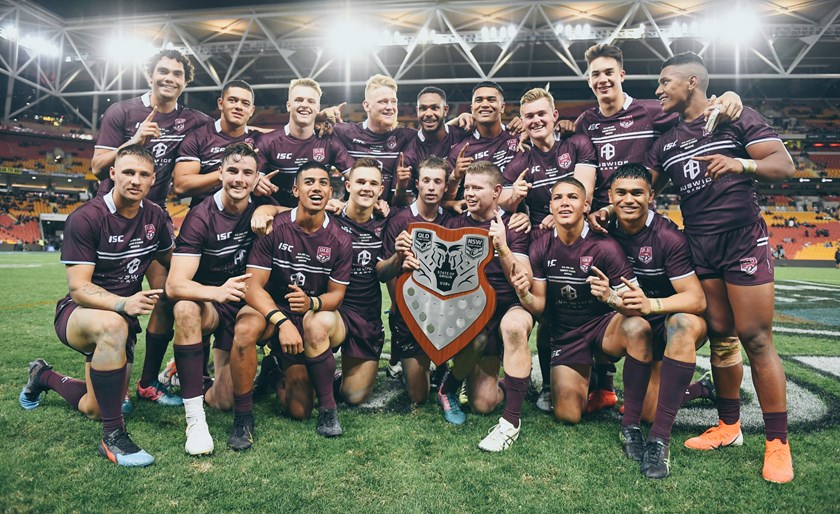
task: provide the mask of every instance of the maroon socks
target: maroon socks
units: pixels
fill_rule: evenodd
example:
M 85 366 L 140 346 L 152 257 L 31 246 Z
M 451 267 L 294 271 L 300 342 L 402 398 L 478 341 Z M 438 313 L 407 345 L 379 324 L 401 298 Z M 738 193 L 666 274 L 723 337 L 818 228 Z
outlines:
M 514 426 L 518 427 L 520 423 L 520 419 L 523 402 L 529 385 L 530 377 L 518 378 L 505 374 L 502 383 L 505 394 L 505 405 L 502 417 Z
M 628 354 L 625 358 L 624 371 L 624 414 L 621 423 L 622 426 L 639 425 L 641 421 L 641 416 L 645 397 L 652 369 L 651 363 L 644 363 L 635 359 Z M 600 384 L 598 389 L 603 389 Z
M 162 364 L 168 345 L 174 334 L 171 332 L 164 334 L 154 334 L 148 331 L 146 334 L 146 353 L 142 372 L 139 384 L 143 387 L 148 387 L 152 382 L 156 380 Z
M 43 385 L 56 392 L 72 406 L 77 409 L 81 399 L 87 392 L 87 387 L 84 381 L 62 375 L 52 370 L 46 370 L 41 375 L 39 381 L 41 385 Z
M 766 440 L 780 439 L 782 443 L 787 443 L 787 411 L 771 413 L 764 413 L 763 416 L 765 425 Z
M 122 403 L 124 386 L 126 378 L 126 368 L 124 364 L 120 369 L 115 370 L 101 371 L 91 368 L 90 375 L 93 388 L 100 411 L 104 434 L 108 434 L 123 426 Z
M 182 393 L 182 397 L 186 399 L 198 397 L 203 394 L 203 377 L 204 347 L 203 343 L 199 342 L 194 344 L 186 345 L 175 345 L 173 349 L 175 361 L 179 376 Z
M 728 425 L 731 425 L 739 421 L 740 417 L 740 399 L 729 399 L 718 396 L 716 402 L 719 418 Z
M 332 409 L 336 409 L 336 403 L 333 390 L 333 383 L 335 378 L 336 362 L 333 353 L 331 349 L 327 349 L 324 353 L 312 358 L 307 357 L 307 368 L 311 381 L 319 400 L 319 410 Z
M 667 357 L 663 357 L 661 368 L 658 402 L 654 422 L 648 436 L 648 440 L 657 437 L 668 443 L 673 425 L 682 401 L 686 387 L 692 378 L 695 368 L 695 363 L 688 363 L 674 360 Z

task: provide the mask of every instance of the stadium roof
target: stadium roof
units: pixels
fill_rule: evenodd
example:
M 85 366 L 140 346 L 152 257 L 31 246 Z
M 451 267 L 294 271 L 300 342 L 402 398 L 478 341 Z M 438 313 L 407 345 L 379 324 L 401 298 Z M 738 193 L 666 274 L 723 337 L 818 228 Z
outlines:
M 254 84 L 260 104 L 283 104 L 289 79 L 312 75 L 325 87 L 325 104 L 361 98 L 361 86 L 372 73 L 384 73 L 397 79 L 404 100 L 427 84 L 444 86 L 455 101 L 467 99 L 472 84 L 486 78 L 502 82 L 512 98 L 527 87 L 549 83 L 557 99 L 591 99 L 583 80 L 586 66 L 582 56 L 588 45 L 612 41 L 624 50 L 629 93 L 650 96 L 663 58 L 688 49 L 704 55 L 716 90 L 734 89 L 746 97 L 840 97 L 840 4 L 835 1 L 730 1 L 676 0 L 667 3 L 634 0 L 568 1 L 378 1 L 281 3 L 251 0 L 251 6 L 226 7 L 220 1 L 123 1 L 0 0 L 0 72 L 9 78 L 0 90 L 5 100 L 3 114 L 6 121 L 33 109 L 70 112 L 91 128 L 109 103 L 147 90 L 139 61 L 152 50 L 170 45 L 191 54 L 198 74 L 188 91 L 190 105 L 212 109 L 214 97 L 224 82 L 237 77 Z

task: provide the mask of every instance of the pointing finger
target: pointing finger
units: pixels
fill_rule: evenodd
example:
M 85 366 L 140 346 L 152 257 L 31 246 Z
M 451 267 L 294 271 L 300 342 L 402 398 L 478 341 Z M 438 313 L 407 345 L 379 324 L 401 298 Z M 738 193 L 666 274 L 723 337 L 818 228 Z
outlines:
M 281 170 L 278 169 L 269 173 L 264 176 L 265 179 L 269 180 L 279 173 L 280 173 Z
M 145 122 L 151 122 L 156 114 L 158 109 L 157 105 L 156 107 L 155 105 L 152 110 L 145 120 Z
M 517 181 L 522 181 L 524 180 L 527 173 L 528 169 L 524 169 L 518 178 Z
M 301 288 L 295 284 L 289 284 L 289 289 L 293 292 L 302 292 Z
M 638 290 L 640 289 L 639 285 L 630 281 L 623 277 L 621 277 L 621 281 L 632 290 Z
M 469 143 L 466 143 L 462 148 L 460 152 L 458 157 L 459 159 L 464 158 L 466 152 L 469 146 Z
M 598 268 L 596 266 L 592 266 L 591 269 L 600 279 L 605 280 L 609 280 L 607 276 Z
M 404 156 L 403 152 L 400 152 L 399 157 L 399 162 L 398 167 L 402 168 L 406 167 L 404 165 Z
M 713 156 L 709 155 L 705 156 L 695 156 L 691 157 L 692 160 L 703 161 L 711 161 L 713 158 Z

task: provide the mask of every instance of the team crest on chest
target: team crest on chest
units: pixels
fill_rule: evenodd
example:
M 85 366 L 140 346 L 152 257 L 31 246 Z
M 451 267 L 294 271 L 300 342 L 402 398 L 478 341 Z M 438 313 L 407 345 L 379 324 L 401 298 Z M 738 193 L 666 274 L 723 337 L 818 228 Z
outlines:
M 560 167 L 568 169 L 572 164 L 572 160 L 570 154 L 568 153 L 563 153 L 558 159 L 558 164 Z
M 588 273 L 592 264 L 593 260 L 593 256 L 581 256 L 580 259 L 580 268 L 584 273 Z
M 183 118 L 177 118 L 174 123 L 173 127 L 175 131 L 179 132 L 184 130 L 186 120 Z
M 652 262 L 653 256 L 653 250 L 651 246 L 644 246 L 640 248 L 638 257 L 641 262 L 648 264 Z
M 624 128 L 628 128 L 632 126 L 634 123 L 632 116 L 628 115 L 623 117 L 619 118 L 619 125 Z
M 749 275 L 754 275 L 757 271 L 757 259 L 752 257 L 748 258 L 744 258 L 740 260 L 740 267 L 741 271 Z
M 313 160 L 320 162 L 324 160 L 325 158 L 325 152 L 324 148 L 314 148 L 313 151 Z
M 145 227 L 145 235 L 147 240 L 151 240 L 155 237 L 156 231 L 155 226 L 152 224 L 146 224 Z
M 319 262 L 324 263 L 330 259 L 331 255 L 331 248 L 324 246 L 319 246 L 316 254 L 316 258 Z
M 394 150 L 397 146 L 396 136 L 392 135 L 388 139 L 386 144 L 389 149 Z
M 514 138 L 507 140 L 508 151 L 516 151 L 518 144 L 518 139 Z

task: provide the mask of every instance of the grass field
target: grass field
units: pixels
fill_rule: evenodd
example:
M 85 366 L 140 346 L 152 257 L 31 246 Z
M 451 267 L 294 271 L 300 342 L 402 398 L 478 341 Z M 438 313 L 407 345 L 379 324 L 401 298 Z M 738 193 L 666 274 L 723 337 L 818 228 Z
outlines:
M 764 445 L 754 398 L 746 389 L 744 417 L 747 430 L 744 447 L 697 454 L 685 449 L 681 443 L 716 418 L 710 404 L 698 401 L 681 412 L 672 440 L 672 475 L 662 482 L 643 479 L 637 466 L 624 458 L 618 445 L 618 415 L 613 412 L 597 413 L 576 427 L 562 426 L 529 404 L 525 406 L 522 436 L 510 450 L 500 455 L 484 454 L 475 446 L 499 416 L 470 415 L 464 427 L 445 424 L 435 403 L 411 409 L 397 382 L 381 376 L 374 400 L 385 407 L 339 408 L 346 436 L 330 441 L 315 435 L 315 421 L 295 422 L 280 413 L 272 397 L 255 405 L 257 440 L 252 450 L 236 454 L 225 447 L 232 415 L 208 410 L 208 422 L 217 445 L 214 456 L 193 459 L 184 453 L 183 410 L 141 403 L 127 421 L 134 438 L 158 460 L 148 469 L 127 469 L 110 464 L 95 453 L 101 427 L 71 410 L 55 392 L 47 395 L 40 408 L 25 413 L 16 399 L 25 381 L 28 361 L 42 356 L 62 372 L 82 377 L 84 359 L 58 342 L 52 324 L 55 302 L 67 292 L 64 272 L 56 254 L 0 254 L 0 463 L 0 512 L 196 512 L 200 511 L 355 512 L 650 512 L 837 512 L 840 508 L 840 376 L 840 269 L 778 268 L 776 343 L 788 373 L 795 482 L 782 486 L 765 483 L 760 474 Z M 138 346 L 138 363 L 143 362 L 143 338 Z M 134 382 L 139 378 L 140 365 L 134 368 Z

